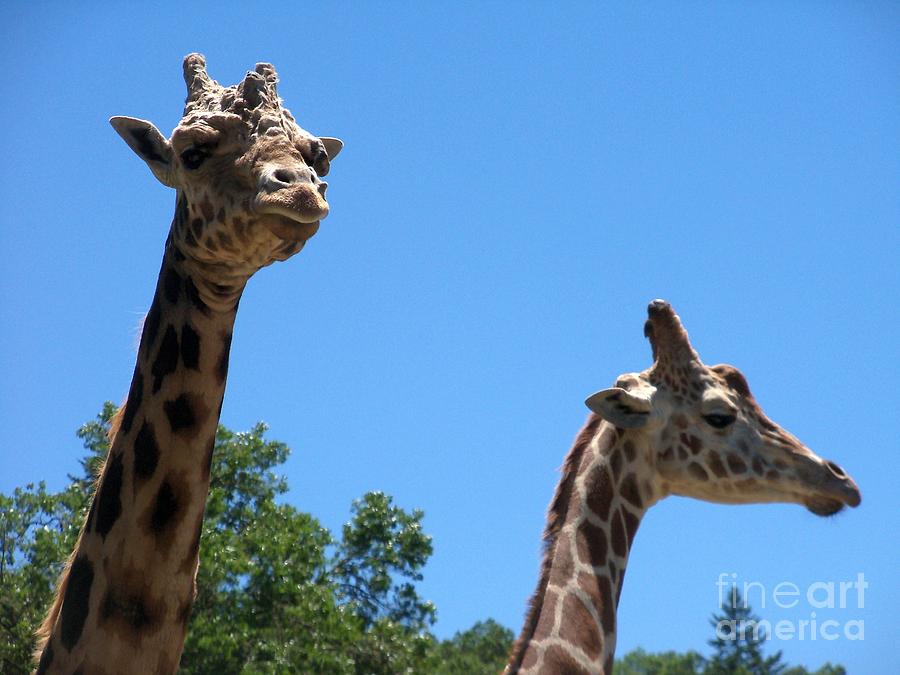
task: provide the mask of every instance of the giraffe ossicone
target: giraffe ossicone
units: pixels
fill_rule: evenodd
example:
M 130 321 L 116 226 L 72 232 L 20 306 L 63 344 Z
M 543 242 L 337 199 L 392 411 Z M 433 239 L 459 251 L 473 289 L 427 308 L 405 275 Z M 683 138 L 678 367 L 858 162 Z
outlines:
M 166 242 L 156 292 L 144 322 L 133 379 L 126 402 L 112 423 L 110 450 L 78 542 L 61 577 L 55 601 L 38 633 L 37 673 L 172 673 L 177 671 L 194 597 L 203 513 L 208 493 L 213 446 L 225 389 L 233 327 L 239 301 L 248 279 L 260 268 L 298 253 L 329 211 L 324 178 L 343 144 L 338 139 L 316 136 L 302 129 L 278 97 L 276 69 L 260 62 L 239 84 L 224 88 L 207 75 L 204 57 L 193 53 L 184 59 L 184 76 L 188 91 L 183 117 L 168 140 L 151 122 L 129 117 L 112 117 L 112 126 L 162 183 L 177 190 L 175 214 Z
M 823 460 L 765 415 L 753 397 L 743 375 L 731 365 L 705 366 L 691 344 L 680 320 L 668 303 L 657 299 L 649 305 L 645 333 L 651 344 L 654 362 L 647 371 L 620 375 L 614 387 L 592 394 L 585 403 L 592 411 L 564 462 L 562 476 L 550 506 L 544 536 L 544 554 L 538 586 L 532 598 L 524 626 L 507 666 L 506 674 L 583 675 L 611 675 L 616 637 L 616 611 L 634 535 L 647 509 L 670 494 L 729 504 L 776 502 L 799 503 L 816 515 L 827 516 L 860 504 L 860 492 L 851 477 L 834 462 Z

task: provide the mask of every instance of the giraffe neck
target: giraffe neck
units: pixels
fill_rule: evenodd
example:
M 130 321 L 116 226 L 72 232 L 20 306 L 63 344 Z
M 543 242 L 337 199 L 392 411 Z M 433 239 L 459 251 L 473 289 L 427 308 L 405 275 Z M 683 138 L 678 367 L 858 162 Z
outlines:
M 546 547 L 541 576 L 523 631 L 514 648 L 507 674 L 566 673 L 611 674 L 616 638 L 616 612 L 630 549 L 639 524 L 646 510 L 657 498 L 648 472 L 642 470 L 650 460 L 648 448 L 638 446 L 628 433 L 619 430 L 592 414 L 565 461 L 562 478 L 551 506 L 544 538 Z
M 239 278 L 221 283 L 207 282 L 169 240 L 155 295 L 144 325 L 128 401 L 114 421 L 112 444 L 85 524 L 60 584 L 57 599 L 39 634 L 46 636 L 38 673 L 109 672 L 173 673 L 177 670 L 193 600 L 202 519 L 209 486 L 211 457 L 224 393 L 233 325 L 243 284 Z

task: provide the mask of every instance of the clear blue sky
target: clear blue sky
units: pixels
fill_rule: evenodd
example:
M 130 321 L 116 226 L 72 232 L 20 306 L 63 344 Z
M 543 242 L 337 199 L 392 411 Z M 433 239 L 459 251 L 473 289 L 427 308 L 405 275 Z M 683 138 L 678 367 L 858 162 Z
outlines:
M 179 119 L 184 95 L 182 55 L 202 50 L 214 79 L 232 85 L 257 61 L 273 61 L 282 77 L 281 95 L 306 129 L 347 142 L 329 177 L 332 214 L 302 254 L 253 278 L 241 304 L 222 422 L 240 430 L 263 418 L 294 451 L 287 467 L 291 501 L 335 529 L 347 518 L 350 501 L 368 490 L 386 490 L 405 508 L 423 507 L 436 549 L 421 590 L 439 607 L 438 633 L 444 637 L 490 615 L 517 631 L 537 574 L 540 532 L 562 458 L 586 415 L 583 396 L 651 363 L 641 330 L 648 300 L 664 296 L 682 316 L 704 361 L 737 364 L 771 416 L 856 478 L 864 495 L 861 508 L 824 521 L 789 505 L 728 507 L 671 498 L 650 511 L 637 537 L 620 610 L 619 655 L 639 645 L 651 650 L 705 648 L 721 572 L 768 586 L 867 579 L 865 607 L 817 613 L 817 619 L 865 620 L 864 641 L 787 640 L 776 643 L 792 663 L 843 662 L 854 673 L 900 673 L 896 646 L 898 586 L 897 412 L 900 177 L 900 5 L 885 2 L 615 3 L 241 3 L 78 4 L 6 2 L 0 10 L 4 148 L 0 172 L 0 419 L 6 440 L 0 458 L 0 492 L 40 479 L 59 489 L 83 450 L 73 432 L 108 400 L 122 400 L 132 371 L 137 327 L 150 302 L 174 200 L 108 126 L 109 115 L 146 117 L 168 134 Z M 810 619 L 810 604 L 780 614 L 768 600 L 765 618 Z

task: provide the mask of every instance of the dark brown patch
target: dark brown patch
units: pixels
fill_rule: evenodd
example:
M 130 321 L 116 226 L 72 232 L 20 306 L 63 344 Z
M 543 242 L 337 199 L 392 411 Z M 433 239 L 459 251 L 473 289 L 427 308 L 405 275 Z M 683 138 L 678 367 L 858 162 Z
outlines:
M 183 394 L 174 400 L 164 402 L 164 409 L 171 428 L 172 432 L 176 433 L 191 429 L 196 423 L 195 411 L 187 394 Z
M 542 666 L 544 672 L 562 675 L 592 675 L 587 671 L 571 656 L 561 647 L 557 645 L 550 645 L 544 652 Z
M 754 457 L 752 461 L 752 468 L 754 473 L 761 476 L 764 472 L 764 468 L 762 463 L 759 457 Z
M 217 365 L 216 371 L 220 384 L 224 384 L 226 380 L 229 366 L 229 358 L 232 341 L 232 334 L 230 333 L 223 336 L 223 344 L 221 353 Z
M 100 605 L 100 621 L 105 624 L 112 621 L 120 622 L 135 632 L 141 631 L 153 622 L 142 597 L 138 595 L 132 595 L 120 596 L 116 591 L 110 590 Z
M 141 405 L 143 396 L 143 376 L 139 364 L 135 369 L 133 378 L 123 414 L 120 428 L 123 433 L 129 433 L 134 421 L 135 416 Z
M 603 466 L 595 473 L 595 480 L 589 482 L 588 487 L 587 506 L 590 511 L 603 521 L 608 521 L 610 508 L 613 495 L 612 480 L 607 467 Z
M 577 542 L 578 558 L 579 561 L 593 566 L 600 566 L 605 564 L 608 544 L 606 535 L 603 529 L 586 520 L 579 526 L 576 538 Z
M 90 595 L 94 577 L 93 565 L 86 556 L 82 555 L 76 558 L 69 570 L 66 581 L 66 588 L 60 615 L 61 626 L 60 631 L 60 640 L 64 648 L 69 651 L 73 649 L 81 637 L 85 621 L 88 615 Z
M 154 378 L 152 390 L 154 394 L 159 391 L 166 376 L 170 374 L 176 370 L 179 353 L 179 346 L 177 334 L 173 326 L 169 325 L 166 330 L 155 359 L 152 365 L 151 372 Z
M 571 644 L 576 645 L 584 651 L 590 659 L 594 660 L 600 656 L 603 646 L 603 637 L 601 629 L 597 624 L 588 609 L 577 594 L 569 594 L 564 600 L 562 611 L 562 620 L 559 632 L 560 637 Z
M 207 197 L 199 205 L 205 219 L 208 223 L 214 219 L 215 212 L 213 207 L 211 203 Z
M 196 240 L 202 237 L 204 225 L 204 222 L 202 218 L 194 218 L 191 222 L 191 232 Z
M 599 576 L 597 579 L 600 592 L 600 596 L 603 603 L 601 617 L 601 623 L 605 634 L 609 635 L 615 631 L 615 609 L 613 602 L 612 586 L 610 580 L 604 576 Z
M 159 450 L 153 429 L 152 424 L 145 421 L 141 427 L 135 439 L 134 446 L 134 462 L 133 467 L 136 483 L 152 476 L 157 466 L 159 458 Z
M 620 511 L 617 510 L 612 518 L 611 539 L 612 550 L 620 557 L 624 557 L 627 551 L 626 546 L 626 542 L 624 530 L 624 524 L 622 520 Z
M 630 551 L 632 546 L 634 537 L 638 528 L 640 522 L 639 518 L 622 507 L 621 509 L 625 525 L 627 540 L 627 545 Z
M 135 647 L 139 646 L 145 635 L 159 628 L 164 616 L 166 607 L 165 601 L 149 594 L 145 570 L 132 567 L 118 568 L 109 571 L 110 579 L 107 592 L 100 604 L 99 620 L 104 629 L 115 635 L 119 639 Z
M 149 349 L 155 341 L 160 326 L 161 312 L 159 305 L 159 299 L 155 297 L 145 318 L 142 339 L 142 346 Z
M 188 216 L 188 206 L 186 197 L 182 194 L 177 201 L 175 214 L 173 220 L 173 228 L 180 231 L 187 220 Z
M 709 478 L 708 474 L 702 466 L 696 462 L 691 462 L 688 466 L 688 471 L 694 479 L 701 481 L 707 481 Z
M 188 297 L 193 306 L 204 314 L 208 314 L 209 308 L 202 299 L 192 279 L 189 276 L 185 281 L 185 290 Z
M 619 489 L 620 494 L 630 503 L 639 508 L 643 508 L 643 503 L 639 491 L 636 479 L 635 474 L 631 473 L 624 478 L 620 484 Z
M 707 458 L 707 464 L 712 471 L 717 477 L 721 478 L 727 476 L 727 471 L 725 467 L 717 454 L 714 453 L 710 453 Z
M 155 498 L 150 523 L 153 532 L 158 536 L 165 534 L 172 524 L 178 522 L 183 516 L 183 510 L 180 498 L 169 481 L 165 479 L 159 489 Z
M 97 502 L 96 525 L 96 532 L 105 538 L 121 514 L 121 493 L 123 473 L 123 455 L 119 453 L 112 457 L 105 468 L 98 493 L 95 498 Z
M 193 231 L 188 230 L 184 236 L 184 242 L 188 248 L 197 248 L 197 239 L 192 232 Z
M 181 339 L 181 356 L 184 367 L 188 369 L 199 370 L 200 341 L 200 337 L 190 324 L 185 323 L 182 328 Z
M 670 460 L 674 459 L 675 451 L 673 447 L 669 446 L 666 450 L 661 453 L 660 458 L 663 460 Z
M 679 460 L 685 461 L 687 460 L 689 456 L 687 452 L 683 446 L 679 446 L 677 452 L 677 453 Z
M 617 483 L 620 477 L 623 461 L 622 454 L 619 448 L 615 448 L 610 452 L 609 459 L 609 464 L 611 468 L 614 481 Z
M 623 445 L 624 453 L 627 461 L 630 462 L 634 461 L 636 454 L 635 446 L 631 440 L 626 440 Z
M 232 246 L 232 240 L 230 236 L 224 231 L 220 231 L 218 234 L 218 243 L 224 248 L 229 250 Z
M 695 436 L 682 434 L 682 440 L 687 446 L 690 450 L 693 455 L 697 455 L 702 449 L 703 445 L 701 440 Z
M 739 457 L 733 453 L 729 453 L 726 458 L 729 469 L 734 473 L 743 473 L 747 471 L 747 464 Z
M 165 296 L 169 303 L 174 305 L 179 301 L 182 285 L 182 280 L 180 276 L 175 270 L 170 267 L 165 270 L 163 274 L 163 287 Z

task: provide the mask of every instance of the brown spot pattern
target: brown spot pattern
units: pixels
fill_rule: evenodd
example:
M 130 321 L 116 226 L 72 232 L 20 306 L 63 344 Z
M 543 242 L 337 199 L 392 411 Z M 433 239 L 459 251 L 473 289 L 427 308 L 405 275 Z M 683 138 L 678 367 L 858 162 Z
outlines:
M 580 562 L 595 566 L 600 566 L 606 564 L 606 555 L 608 543 L 606 535 L 603 529 L 586 520 L 581 523 L 578 530 L 577 541 L 578 558 Z
M 626 542 L 624 530 L 624 524 L 621 517 L 620 511 L 617 510 L 613 516 L 612 520 L 611 539 L 612 550 L 620 557 L 624 557 L 626 553 Z
M 747 466 L 743 460 L 734 453 L 729 453 L 726 459 L 729 469 L 734 473 L 743 473 L 747 471 Z
M 562 639 L 583 649 L 591 660 L 598 658 L 602 652 L 603 640 L 600 629 L 597 625 L 588 609 L 576 594 L 572 593 L 565 598 L 562 610 L 562 619 L 559 634 Z
M 592 675 L 586 670 L 576 661 L 562 648 L 556 645 L 551 645 L 544 651 L 543 662 L 543 670 L 548 673 L 555 673 L 561 675 Z
M 691 462 L 687 467 L 689 472 L 693 478 L 699 481 L 704 481 L 708 480 L 709 476 L 705 470 L 701 465 L 696 462 Z

